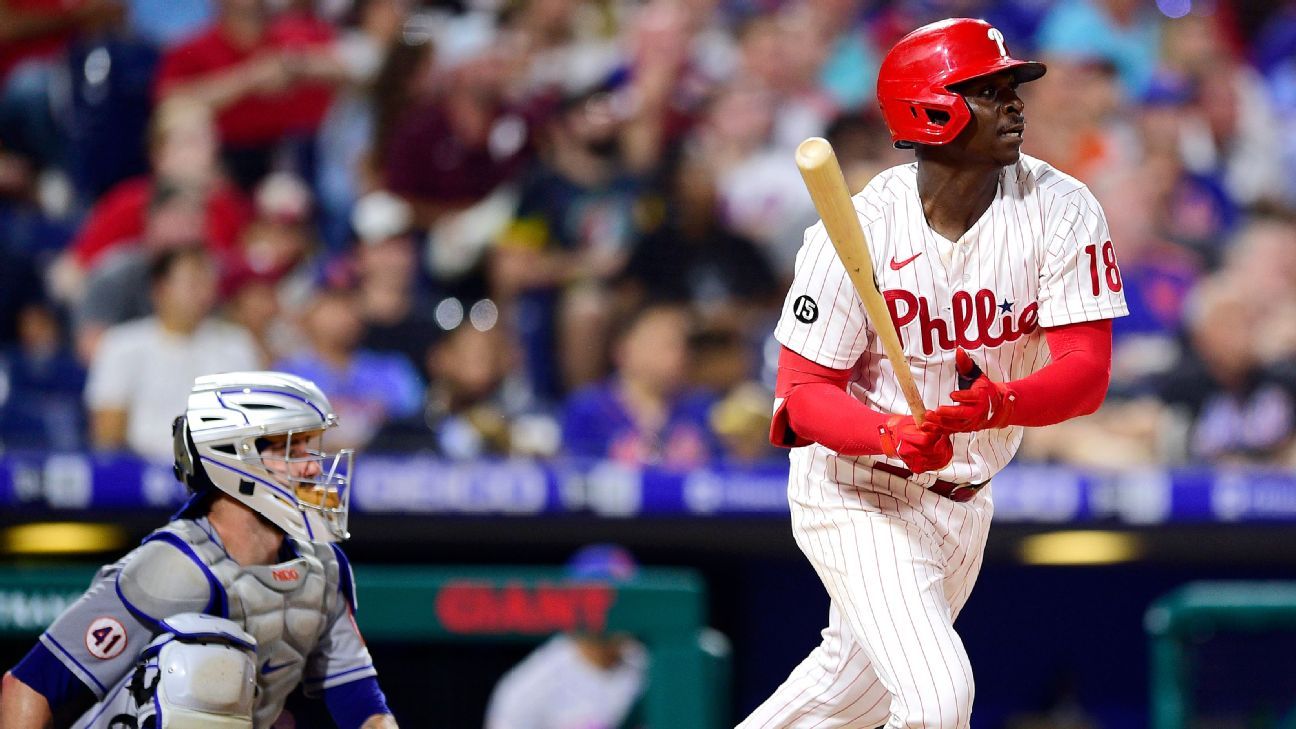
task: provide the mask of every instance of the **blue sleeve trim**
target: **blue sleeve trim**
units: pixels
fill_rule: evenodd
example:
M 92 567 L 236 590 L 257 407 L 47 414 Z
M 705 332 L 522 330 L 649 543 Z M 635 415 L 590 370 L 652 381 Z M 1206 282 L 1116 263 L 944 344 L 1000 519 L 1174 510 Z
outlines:
M 190 545 L 177 535 L 164 531 L 153 534 L 143 540 L 144 543 L 157 540 L 165 541 L 186 554 L 202 571 L 206 577 L 211 587 L 211 595 L 207 605 L 203 612 L 207 614 L 225 618 L 229 618 L 228 597 L 224 587 L 217 579 L 208 566 L 196 553 Z M 155 624 L 159 621 L 150 617 L 150 621 Z M 135 612 L 137 608 L 126 604 Z M 122 592 L 118 591 L 119 597 Z M 123 596 L 122 601 L 126 602 Z
M 330 543 L 339 563 L 339 587 L 351 607 L 353 613 L 358 613 L 358 602 L 355 589 L 353 572 L 349 560 L 337 543 Z
M 52 709 L 66 705 L 82 696 L 92 704 L 95 699 L 88 695 L 94 693 L 81 677 L 72 671 L 42 643 L 38 642 L 11 671 L 14 676 L 27 686 L 44 696 Z
M 65 648 L 60 644 L 50 634 L 46 633 L 42 636 L 42 644 L 47 643 L 65 656 L 70 663 L 85 674 L 79 678 L 92 692 L 97 686 L 96 697 L 100 697 L 107 693 L 106 687 L 83 665 Z M 87 677 L 95 685 L 91 687 L 88 682 L 84 682 Z M 65 668 L 72 669 L 64 661 Z M 55 656 L 56 659 L 62 661 Z
M 371 716 L 391 713 L 386 703 L 385 697 L 380 688 L 376 677 L 370 676 L 324 690 L 323 698 L 329 712 L 339 729 L 359 729 Z

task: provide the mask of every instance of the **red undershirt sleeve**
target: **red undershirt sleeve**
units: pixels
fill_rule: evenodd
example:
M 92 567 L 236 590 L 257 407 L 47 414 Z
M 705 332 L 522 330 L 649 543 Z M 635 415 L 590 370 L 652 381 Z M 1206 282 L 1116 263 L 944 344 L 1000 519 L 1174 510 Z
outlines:
M 780 351 L 776 389 L 775 411 L 770 430 L 770 442 L 779 447 L 798 447 L 817 442 L 843 455 L 877 455 L 882 453 L 879 430 L 889 416 L 872 410 L 846 392 L 850 371 L 824 367 L 784 347 Z M 1110 380 L 1112 322 L 1108 319 L 1060 326 L 1045 330 L 1053 362 L 1027 377 L 1006 383 L 1016 397 L 1010 425 L 1031 426 L 1050 425 L 1095 411 L 1104 400 Z
M 850 395 L 846 390 L 850 371 L 824 367 L 784 347 L 780 353 L 776 385 L 775 411 L 771 427 L 770 440 L 774 445 L 782 447 L 798 447 L 818 443 L 843 455 L 877 455 L 883 453 L 879 430 L 889 416 L 874 411 Z
M 1045 335 L 1052 357 L 1052 362 L 1029 376 L 1005 384 L 1017 396 L 1009 421 L 1009 425 L 1032 426 L 1050 425 L 1093 412 L 1103 403 L 1109 386 L 1112 357 L 1112 319 L 1076 323 L 1045 329 Z

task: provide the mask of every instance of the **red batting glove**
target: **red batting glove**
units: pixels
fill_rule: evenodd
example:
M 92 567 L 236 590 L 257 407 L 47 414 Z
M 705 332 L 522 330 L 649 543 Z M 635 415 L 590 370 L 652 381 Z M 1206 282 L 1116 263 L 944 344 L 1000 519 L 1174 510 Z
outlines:
M 930 420 L 932 413 L 928 412 L 924 425 L 918 426 L 911 415 L 895 415 L 889 418 L 884 425 L 879 426 L 880 439 L 885 453 L 888 457 L 901 460 L 914 473 L 939 470 L 952 461 L 953 451 L 948 434 L 940 429 Z
M 990 380 L 963 349 L 959 348 L 956 353 L 956 367 L 958 372 L 960 389 L 951 393 L 951 398 L 957 404 L 938 407 L 927 416 L 939 429 L 948 432 L 970 432 L 1007 426 L 1015 404 L 1016 394 L 1003 384 Z

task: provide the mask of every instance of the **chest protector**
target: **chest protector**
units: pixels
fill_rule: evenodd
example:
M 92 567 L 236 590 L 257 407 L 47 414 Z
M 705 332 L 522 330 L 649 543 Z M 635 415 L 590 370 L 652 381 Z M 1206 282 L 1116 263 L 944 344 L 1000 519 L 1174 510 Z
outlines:
M 257 696 L 254 724 L 258 729 L 268 728 L 279 715 L 289 694 L 302 680 L 309 656 L 318 645 L 328 629 L 328 618 L 339 608 L 338 601 L 344 599 L 339 589 L 340 569 L 336 555 L 328 544 L 316 544 L 287 538 L 297 557 L 277 564 L 265 566 L 243 566 L 234 561 L 197 521 L 175 520 L 150 535 L 145 541 L 183 542 L 213 583 L 212 613 L 229 619 L 251 634 L 256 640 Z

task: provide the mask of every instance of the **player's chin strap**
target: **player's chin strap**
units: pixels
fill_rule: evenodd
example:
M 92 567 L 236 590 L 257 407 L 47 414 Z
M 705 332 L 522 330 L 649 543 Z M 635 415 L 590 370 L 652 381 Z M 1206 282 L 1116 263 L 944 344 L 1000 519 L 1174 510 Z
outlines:
M 141 729 L 252 729 L 256 692 L 256 639 L 231 620 L 195 613 L 184 613 L 160 621 L 163 632 L 145 649 L 130 688 L 138 708 L 137 726 Z

